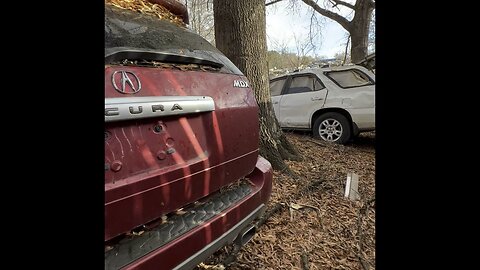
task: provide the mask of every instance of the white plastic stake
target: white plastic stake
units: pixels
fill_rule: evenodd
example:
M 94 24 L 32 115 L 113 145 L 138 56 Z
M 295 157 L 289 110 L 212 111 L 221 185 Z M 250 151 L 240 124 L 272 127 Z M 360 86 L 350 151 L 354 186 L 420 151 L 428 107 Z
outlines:
M 360 196 L 358 192 L 358 175 L 354 173 L 347 173 L 347 179 L 345 187 L 345 197 L 350 199 L 351 200 L 356 200 L 360 199 Z

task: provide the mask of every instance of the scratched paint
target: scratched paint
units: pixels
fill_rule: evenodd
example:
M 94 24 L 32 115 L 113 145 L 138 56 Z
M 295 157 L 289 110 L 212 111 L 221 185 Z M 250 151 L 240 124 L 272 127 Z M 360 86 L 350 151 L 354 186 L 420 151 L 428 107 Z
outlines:
M 127 141 L 128 145 L 129 143 L 130 152 L 134 151 L 133 150 L 132 146 L 128 138 L 125 133 L 124 128 L 121 129 L 124 136 Z
M 121 149 L 122 159 L 123 159 L 125 155 L 124 152 L 123 145 L 119 138 L 118 137 L 115 130 L 114 129 L 114 133 L 113 131 L 115 137 L 119 143 L 120 149 Z
M 118 227 L 110 226 L 111 231 L 106 231 L 106 239 L 135 225 L 140 225 L 187 203 L 191 203 L 234 181 L 251 172 L 258 156 L 258 121 L 258 108 L 250 88 L 233 88 L 233 80 L 239 79 L 239 75 L 230 75 L 211 72 L 191 71 L 187 72 L 125 66 L 110 66 L 105 69 L 107 79 L 116 69 L 134 72 L 142 81 L 142 90 L 135 96 L 156 96 L 203 95 L 212 97 L 215 102 L 215 115 L 211 112 L 188 115 L 180 117 L 174 116 L 161 119 L 164 129 L 159 133 L 154 133 L 153 128 L 160 120 L 155 118 L 132 121 L 123 121 L 106 124 L 106 129 L 112 133 L 111 139 L 106 146 L 105 155 L 113 161 L 122 158 L 122 168 L 119 172 L 105 171 L 105 190 L 106 224 L 123 224 Z M 105 98 L 123 96 L 113 89 L 110 82 L 105 83 Z M 173 147 L 176 151 L 162 159 L 157 159 L 157 153 Z M 168 137 L 175 141 L 174 146 L 167 146 Z M 157 207 L 146 207 L 153 204 Z

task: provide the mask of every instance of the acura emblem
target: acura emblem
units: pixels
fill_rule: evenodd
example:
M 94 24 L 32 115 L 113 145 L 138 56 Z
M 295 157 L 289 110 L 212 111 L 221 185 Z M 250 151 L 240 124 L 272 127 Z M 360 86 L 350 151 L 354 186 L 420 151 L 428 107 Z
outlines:
M 127 71 L 115 71 L 112 75 L 112 83 L 115 90 L 123 94 L 134 94 L 140 91 L 141 87 L 141 83 L 139 79 L 133 72 Z M 121 83 L 119 86 L 117 82 Z

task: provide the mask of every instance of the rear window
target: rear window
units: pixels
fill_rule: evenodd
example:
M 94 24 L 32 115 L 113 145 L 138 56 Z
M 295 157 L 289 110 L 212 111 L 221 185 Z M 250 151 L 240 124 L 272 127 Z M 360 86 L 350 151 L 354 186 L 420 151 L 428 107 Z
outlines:
M 361 71 L 356 69 L 351 69 L 349 70 L 333 71 L 325 72 L 325 75 L 328 77 L 338 85 L 343 88 L 347 88 L 358 87 L 369 85 L 374 85 L 373 81 L 367 75 Z
M 284 79 L 280 79 L 273 81 L 271 81 L 269 85 L 270 86 L 270 90 L 271 96 L 276 96 L 281 95 L 281 92 L 283 87 L 286 80 L 286 78 L 282 78 Z
M 201 50 L 206 51 L 219 52 L 214 46 L 200 36 L 185 28 L 176 25 L 167 21 L 156 18 L 150 15 L 147 15 L 106 5 L 105 8 L 105 49 L 110 49 L 118 47 L 127 47 L 141 49 L 165 50 L 180 49 Z
M 286 94 L 291 94 L 309 92 L 313 91 L 314 79 L 314 78 L 307 76 L 296 76 L 298 77 L 293 77 L 290 85 L 288 89 Z
M 152 16 L 115 7 L 110 5 L 105 5 L 105 57 L 110 59 L 111 56 L 126 51 L 135 52 L 139 59 L 146 60 L 159 60 L 157 59 L 148 59 L 156 54 L 171 55 L 181 56 L 188 57 L 189 61 L 194 61 L 198 59 L 199 63 L 203 60 L 219 63 L 224 66 L 227 71 L 236 74 L 243 74 L 234 64 L 216 48 L 211 44 L 200 36 L 189 29 L 178 26 L 168 21 L 159 19 Z

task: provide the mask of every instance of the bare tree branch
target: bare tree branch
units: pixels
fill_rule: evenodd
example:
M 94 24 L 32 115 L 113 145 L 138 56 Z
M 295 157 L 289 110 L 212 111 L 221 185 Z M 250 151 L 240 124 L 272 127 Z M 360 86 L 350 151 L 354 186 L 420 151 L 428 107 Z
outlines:
M 337 4 L 331 0 L 328 1 L 332 4 L 332 7 L 338 9 L 336 10 L 340 11 L 340 8 L 338 6 L 338 4 Z
M 342 65 L 342 66 L 346 64 L 345 63 L 347 58 L 348 51 L 348 47 L 350 39 L 350 34 L 347 39 L 346 47 L 345 50 L 345 54 L 344 59 Z
M 268 3 L 265 4 L 265 6 L 268 6 L 274 4 L 278 2 L 279 2 L 284 0 L 276 0 L 272 1 Z
M 311 46 L 313 50 L 316 50 L 316 46 L 314 42 L 314 37 L 315 39 L 318 33 L 317 27 L 315 33 L 315 35 L 312 28 L 313 25 L 314 27 L 314 21 L 316 22 L 315 24 L 318 28 L 319 23 L 318 25 L 317 19 L 315 15 L 316 14 L 314 10 L 312 10 L 312 14 L 310 20 L 309 31 L 309 35 L 308 35 L 310 43 Z
M 337 3 L 333 6 L 336 7 L 338 5 L 342 5 L 351 9 L 354 9 L 354 5 L 351 4 L 343 1 L 337 0 L 331 0 L 329 1 Z
M 370 269 L 369 265 L 365 260 L 362 253 L 364 238 L 364 236 L 363 231 L 361 226 L 362 224 L 363 216 L 367 216 L 370 205 L 373 202 L 375 202 L 375 198 L 368 200 L 366 204 L 364 204 L 360 210 L 359 210 L 357 222 L 357 234 L 359 237 L 359 246 L 358 255 L 359 261 L 361 265 L 364 270 L 368 270 Z
M 312 0 L 302 0 L 304 3 L 310 6 L 315 10 L 322 15 L 331 19 L 335 21 L 348 31 L 350 30 L 350 21 L 338 14 L 320 7 L 317 3 Z

